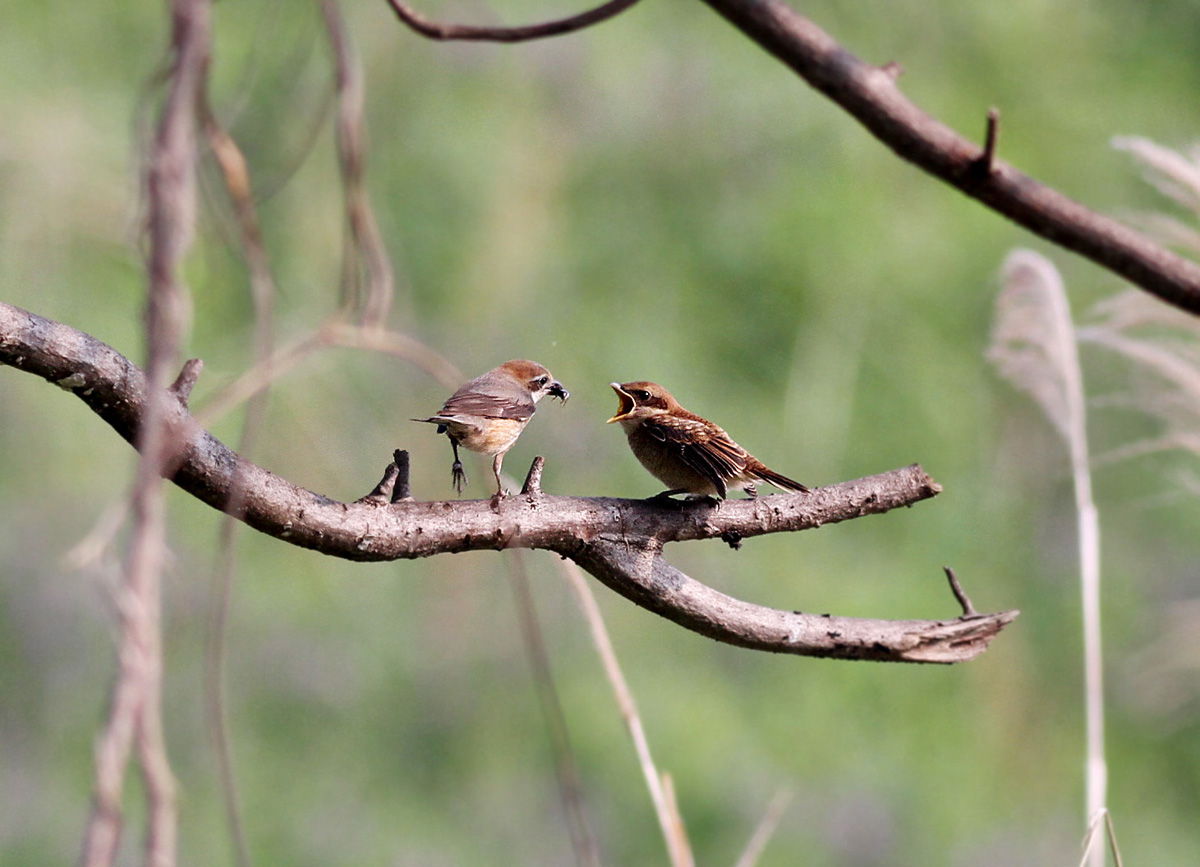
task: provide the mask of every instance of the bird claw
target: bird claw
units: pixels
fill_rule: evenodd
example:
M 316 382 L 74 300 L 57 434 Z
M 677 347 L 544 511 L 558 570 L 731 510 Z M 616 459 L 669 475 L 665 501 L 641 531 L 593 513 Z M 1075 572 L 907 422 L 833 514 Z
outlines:
M 452 482 L 458 494 L 461 495 L 463 488 L 468 482 L 463 465 L 460 460 L 455 460 L 452 466 Z
M 692 499 L 688 498 L 677 499 L 675 495 L 687 492 L 673 489 L 671 490 L 666 490 L 647 498 L 647 502 L 676 509 L 683 509 Z

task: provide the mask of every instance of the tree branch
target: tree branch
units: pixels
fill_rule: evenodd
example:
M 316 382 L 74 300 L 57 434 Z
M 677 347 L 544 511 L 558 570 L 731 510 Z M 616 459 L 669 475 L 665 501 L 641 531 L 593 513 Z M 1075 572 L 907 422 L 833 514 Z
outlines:
M 1054 244 L 1074 251 L 1174 305 L 1193 313 L 1200 313 L 1200 265 L 1171 253 L 1144 235 L 1091 210 L 995 159 L 995 122 L 989 118 L 988 143 L 983 149 L 922 111 L 902 94 L 896 83 L 898 68 L 893 64 L 880 68 L 863 62 L 781 0 L 704 0 L 709 6 L 845 110 L 898 155 Z
M 612 589 L 640 606 L 711 638 L 748 648 L 802 655 L 887 661 L 948 662 L 968 660 L 984 650 L 992 638 L 1018 615 L 1016 611 L 932 621 L 863 620 L 773 610 L 728 597 L 684 575 L 662 559 L 663 544 L 716 537 L 735 545 L 744 539 L 769 533 L 796 531 L 907 506 L 936 495 L 941 488 L 917 465 L 800 494 L 725 501 L 718 508 L 706 500 L 677 503 L 597 497 L 565 497 L 541 493 L 535 468 L 526 494 L 497 501 L 427 502 L 391 497 L 400 474 L 393 463 L 371 494 L 354 503 L 339 502 L 294 485 L 240 457 L 201 427 L 181 400 L 172 399 L 167 413 L 168 441 L 178 446 L 168 474 L 179 487 L 219 510 L 227 510 L 236 489 L 240 518 L 255 529 L 295 545 L 357 562 L 408 559 L 472 550 L 502 550 L 509 547 L 547 549 L 575 561 Z M 147 380 L 140 369 L 107 345 L 73 328 L 0 303 L 0 362 L 33 373 L 72 391 L 126 440 L 135 443 L 147 402 Z
M 901 70 L 894 62 L 878 68 L 857 58 L 817 26 L 780 0 L 704 0 L 709 6 L 845 110 L 899 156 L 1043 238 L 1079 254 L 1179 308 L 1200 315 L 1200 264 L 1176 255 L 1140 232 L 1091 210 L 996 158 L 999 113 L 993 108 L 987 114 L 987 136 L 982 148 L 922 111 L 902 94 L 896 82 Z M 387 0 L 399 18 L 421 35 L 437 40 L 462 39 L 514 42 L 557 35 L 606 20 L 637 0 L 615 0 L 582 15 L 530 27 L 496 28 L 441 24 L 427 20 L 399 0 Z
M 140 456 L 131 498 L 132 530 L 117 598 L 120 629 L 116 679 L 111 688 L 107 721 L 96 745 L 96 782 L 80 862 L 85 867 L 110 867 L 116 860 L 122 825 L 122 793 L 128 761 L 135 746 L 146 792 L 145 863 L 158 867 L 173 867 L 176 861 L 177 820 L 176 787 L 167 756 L 162 717 L 161 575 L 167 547 L 163 481 L 175 445 L 169 420 L 172 406 L 183 406 L 200 366 L 190 364 L 171 385 L 170 376 L 176 366 L 187 306 L 179 265 L 193 237 L 195 200 L 196 116 L 210 55 L 210 0 L 171 0 L 170 70 L 162 112 L 142 171 L 146 201 L 147 345 L 146 396 L 135 440 Z
M 388 0 L 389 4 L 399 19 L 417 33 L 433 40 L 464 40 L 512 43 L 550 37 L 580 30 L 613 17 L 635 4 L 639 0 L 610 0 L 602 5 L 575 16 L 537 24 L 510 28 L 448 24 L 438 23 L 425 18 L 401 0 Z

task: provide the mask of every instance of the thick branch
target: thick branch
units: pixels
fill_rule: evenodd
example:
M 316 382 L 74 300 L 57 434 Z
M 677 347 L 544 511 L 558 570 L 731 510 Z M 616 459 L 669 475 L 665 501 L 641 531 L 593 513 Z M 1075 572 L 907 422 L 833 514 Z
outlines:
M 939 663 L 961 662 L 982 652 L 999 631 L 1018 616 L 1016 611 L 935 621 L 886 621 L 767 609 L 728 596 L 687 576 L 660 558 L 636 550 L 626 551 L 620 544 L 593 545 L 579 563 L 607 586 L 641 606 L 692 630 L 721 641 L 750 649 L 810 656 L 863 660 Z
M 708 5 L 861 122 L 873 135 L 905 159 L 1049 241 L 1080 254 L 1172 304 L 1193 313 L 1200 313 L 1200 265 L 1175 255 L 1143 235 L 1111 219 L 1098 214 L 1020 172 L 920 110 L 902 94 L 896 83 L 896 66 L 874 67 L 855 57 L 823 31 L 780 0 L 704 0 Z M 995 142 L 994 122 L 990 122 L 992 150 Z
M 292 484 L 241 458 L 200 426 L 180 400 L 172 400 L 167 418 L 172 442 L 180 445 L 171 479 L 179 486 L 216 509 L 227 509 L 236 490 L 240 518 L 252 527 L 289 543 L 346 559 L 364 561 L 407 559 L 471 550 L 500 550 L 511 547 L 544 548 L 574 560 L 605 583 L 638 604 L 702 634 L 744 647 L 800 654 L 864 659 L 950 662 L 973 658 L 1017 612 L 1006 612 L 948 621 L 868 621 L 781 612 L 729 598 L 683 575 L 661 559 L 662 546 L 670 542 L 719 538 L 731 543 L 762 534 L 806 529 L 913 504 L 937 494 L 941 489 L 918 465 L 801 494 L 726 501 L 718 508 L 706 501 L 679 503 L 608 498 L 563 497 L 543 494 L 534 483 L 527 494 L 498 501 L 425 502 L 400 498 L 390 503 L 397 474 L 393 465 L 374 492 L 355 503 L 340 503 Z M 146 378 L 136 366 L 105 344 L 70 327 L 0 303 L 0 362 L 33 373 L 72 391 L 129 442 L 134 442 L 147 402 Z

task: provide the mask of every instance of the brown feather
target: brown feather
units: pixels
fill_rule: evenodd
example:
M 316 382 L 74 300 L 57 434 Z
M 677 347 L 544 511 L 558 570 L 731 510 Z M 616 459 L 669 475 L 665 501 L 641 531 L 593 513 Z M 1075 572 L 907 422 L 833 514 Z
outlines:
M 738 444 L 719 426 L 683 408 L 666 389 L 652 382 L 639 381 L 612 385 L 620 400 L 618 412 L 610 421 L 621 422 L 634 454 L 650 473 L 669 486 L 670 491 L 712 495 L 725 498 L 730 487 L 743 487 L 754 496 L 754 481 L 765 481 L 785 490 L 808 491 L 804 485 L 769 469 Z

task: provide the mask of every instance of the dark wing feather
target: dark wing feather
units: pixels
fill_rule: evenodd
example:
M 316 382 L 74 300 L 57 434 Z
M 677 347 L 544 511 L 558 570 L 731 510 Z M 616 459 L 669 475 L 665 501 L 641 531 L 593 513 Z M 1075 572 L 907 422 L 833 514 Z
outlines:
M 676 417 L 668 424 L 661 424 L 654 420 L 647 420 L 643 428 L 652 435 L 677 449 L 681 458 L 687 465 L 713 484 L 723 499 L 727 493 L 727 480 L 738 476 L 745 469 L 747 453 L 718 426 Z
M 448 399 L 438 416 L 454 416 L 471 415 L 492 418 L 528 420 L 534 413 L 536 405 L 528 392 L 477 378 L 465 384 Z

